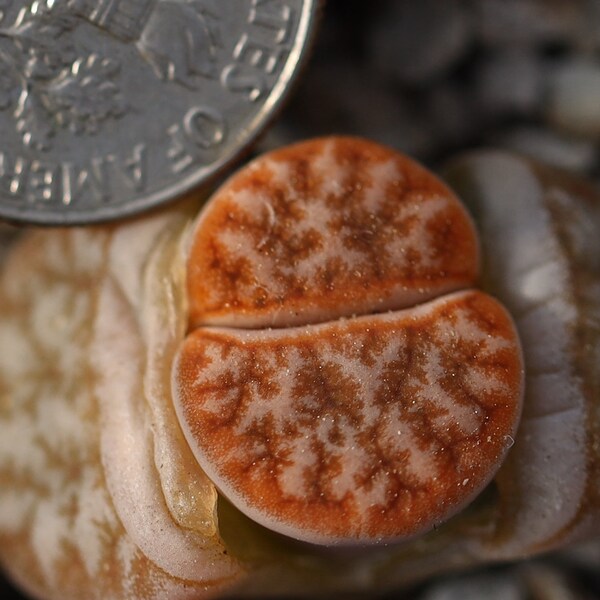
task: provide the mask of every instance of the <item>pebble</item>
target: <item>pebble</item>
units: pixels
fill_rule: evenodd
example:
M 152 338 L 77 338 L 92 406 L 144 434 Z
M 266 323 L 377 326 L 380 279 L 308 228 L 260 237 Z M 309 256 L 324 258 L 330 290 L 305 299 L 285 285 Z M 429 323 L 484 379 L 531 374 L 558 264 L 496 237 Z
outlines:
M 474 106 L 471 100 L 472 94 L 472 89 L 463 83 L 451 81 L 445 81 L 436 86 L 434 93 L 429 94 L 423 109 L 423 119 L 431 124 L 437 143 L 430 148 L 434 151 L 440 148 L 453 148 L 467 144 L 478 135 L 483 123 L 484 113 L 481 106 Z
M 577 40 L 585 23 L 585 18 L 587 11 L 587 0 L 472 0 L 472 6 L 475 14 L 478 37 L 484 44 L 492 45 L 511 46 L 519 45 L 530 46 L 552 43 L 567 43 Z
M 550 125 L 570 133 L 594 140 L 600 139 L 600 61 L 584 58 L 574 58 L 561 62 L 555 69 L 548 82 L 547 97 L 544 112 Z
M 399 0 L 395 2 L 387 3 L 374 20 L 369 31 L 369 49 L 375 68 L 406 85 L 418 85 L 427 84 L 447 71 L 464 55 L 472 40 L 472 23 L 471 14 L 464 1 L 458 0 Z
M 537 562 L 533 562 L 528 564 L 523 565 L 520 570 L 521 575 L 527 586 L 529 593 L 528 597 L 541 600 L 577 600 L 581 597 L 575 591 L 565 575 L 543 564 Z
M 421 600 L 482 600 L 523 600 L 527 598 L 524 587 L 517 577 L 511 577 L 509 573 L 486 573 L 452 578 L 433 586 L 418 599 Z
M 512 48 L 493 49 L 483 57 L 477 71 L 477 99 L 484 111 L 492 115 L 497 116 L 509 113 L 525 115 L 535 113 L 541 103 L 544 85 L 543 80 L 544 70 L 540 56 L 530 48 L 518 47 Z
M 566 562 L 574 566 L 586 569 L 590 569 L 598 572 L 598 583 L 600 587 L 600 570 L 597 568 L 600 563 L 600 540 L 572 546 L 559 553 L 559 556 Z
M 511 150 L 552 166 L 577 172 L 584 172 L 592 170 L 598 158 L 598 149 L 592 141 L 576 138 L 537 126 L 523 125 L 503 132 L 494 140 L 499 147 L 507 150 Z

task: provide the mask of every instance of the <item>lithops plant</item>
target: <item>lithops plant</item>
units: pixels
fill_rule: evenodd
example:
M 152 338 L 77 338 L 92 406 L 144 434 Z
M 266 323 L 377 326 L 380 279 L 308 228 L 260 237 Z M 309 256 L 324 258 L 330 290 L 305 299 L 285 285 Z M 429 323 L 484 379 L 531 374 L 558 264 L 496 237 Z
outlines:
M 120 226 L 32 232 L 15 247 L 6 264 L 0 288 L 0 555 L 5 568 L 26 591 L 39 598 L 193 598 L 268 594 L 323 595 L 363 591 L 369 595 L 457 566 L 533 553 L 594 532 L 598 524 L 598 316 L 598 263 L 587 259 L 585 231 L 599 210 L 563 186 L 573 218 L 566 234 L 560 216 L 533 195 L 531 208 L 495 213 L 497 180 L 485 177 L 480 187 L 466 186 L 483 224 L 482 261 L 473 221 L 450 189 L 416 163 L 365 140 L 327 137 L 262 156 L 236 174 L 199 211 L 196 201 Z M 564 310 L 556 314 L 553 295 L 535 296 L 536 278 L 519 277 L 531 266 L 517 240 L 530 216 L 544 225 L 562 274 Z M 566 338 L 548 326 L 534 315 L 541 306 L 560 317 Z M 563 467 L 571 472 L 568 492 L 555 480 Z M 539 173 L 521 161 L 515 161 L 536 182 Z M 470 180 L 471 164 L 459 168 L 461 182 Z M 559 428 L 562 410 L 573 419 Z M 547 459 L 551 444 L 563 449 Z M 518 428 L 524 391 L 523 424 Z
M 446 187 L 412 162 L 364 141 L 338 139 L 301 144 L 259 159 L 217 192 L 197 222 L 189 255 L 188 282 L 192 331 L 183 343 L 174 365 L 174 401 L 184 433 L 202 468 L 227 498 L 256 521 L 299 540 L 328 545 L 391 542 L 431 529 L 471 499 L 487 483 L 504 456 L 520 415 L 522 367 L 518 340 L 510 319 L 496 301 L 472 289 L 478 266 L 476 235 L 468 214 Z

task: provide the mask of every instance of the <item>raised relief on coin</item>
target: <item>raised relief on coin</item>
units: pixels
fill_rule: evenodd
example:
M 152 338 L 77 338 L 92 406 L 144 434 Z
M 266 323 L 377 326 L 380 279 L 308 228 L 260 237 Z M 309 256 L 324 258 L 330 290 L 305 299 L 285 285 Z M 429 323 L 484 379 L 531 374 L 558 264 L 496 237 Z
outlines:
M 157 77 L 192 87 L 199 86 L 199 77 L 215 77 L 215 60 L 216 20 L 209 17 L 204 2 L 190 2 L 182 0 L 102 0 L 95 2 L 84 0 L 61 0 L 54 2 L 48 0 L 44 3 L 34 2 L 21 12 L 13 25 L 0 31 L 0 76 L 8 85 L 4 89 L 16 88 L 20 91 L 12 98 L 7 90 L 0 99 L 0 109 L 13 108 L 17 127 L 25 145 L 41 149 L 48 149 L 57 127 L 66 127 L 75 133 L 95 133 L 106 119 L 121 117 L 129 109 L 120 84 L 120 62 L 102 53 L 90 52 L 85 55 L 77 52 L 68 34 L 85 20 L 124 43 L 135 45 L 141 57 L 149 63 Z
M 15 219 L 52 224 L 91 222 L 130 214 L 180 195 L 226 166 L 259 131 L 285 94 L 309 35 L 318 0 L 238 0 L 229 3 L 212 0 L 17 0 L 6 5 L 0 16 L 0 130 L 4 141 L 0 157 L 0 215 Z M 137 155 L 133 185 L 128 164 Z
M 159 77 L 194 87 L 199 85 L 199 77 L 214 77 L 218 76 L 215 54 L 219 33 L 214 13 L 210 11 L 210 2 L 190 2 L 177 0 L 152 2 L 156 5 L 136 44 L 140 50 L 141 55 L 150 63 Z
M 117 38 L 127 43 L 134 43 L 139 50 L 142 57 L 150 63 L 158 77 L 167 80 L 173 80 L 194 87 L 199 83 L 192 78 L 199 76 L 216 76 L 215 49 L 217 37 L 217 11 L 209 9 L 215 2 L 211 0 L 104 0 L 97 2 L 86 0 L 67 0 L 66 7 Z

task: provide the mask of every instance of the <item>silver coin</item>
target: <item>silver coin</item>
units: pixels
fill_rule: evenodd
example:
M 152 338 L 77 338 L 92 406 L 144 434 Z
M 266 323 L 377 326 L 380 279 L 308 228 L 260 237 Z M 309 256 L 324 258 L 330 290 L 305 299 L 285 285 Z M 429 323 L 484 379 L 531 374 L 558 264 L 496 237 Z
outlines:
M 155 206 L 180 195 L 221 171 L 251 142 L 279 106 L 304 56 L 320 0 L 0 0 L 0 217 L 38 224 L 90 223 L 123 217 Z

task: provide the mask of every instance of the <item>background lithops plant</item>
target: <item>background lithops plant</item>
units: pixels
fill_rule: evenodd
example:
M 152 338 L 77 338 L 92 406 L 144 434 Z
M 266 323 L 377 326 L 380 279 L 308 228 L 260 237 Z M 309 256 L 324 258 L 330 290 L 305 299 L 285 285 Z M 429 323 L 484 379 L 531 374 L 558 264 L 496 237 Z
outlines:
M 483 231 L 480 258 L 472 221 L 452 192 L 423 168 L 385 148 L 356 138 L 331 138 L 301 144 L 258 159 L 227 182 L 199 212 L 195 200 L 153 216 L 117 226 L 32 232 L 17 244 L 8 259 L 0 284 L 0 558 L 11 576 L 30 594 L 44 598 L 196 598 L 227 595 L 377 593 L 456 567 L 526 555 L 598 534 L 598 264 L 586 250 L 595 243 L 599 210 L 588 189 L 516 158 L 500 159 L 497 178 L 472 158 L 456 164 L 451 173 Z M 545 242 L 547 263 L 528 260 L 524 246 L 531 237 L 531 223 L 543 229 L 534 247 Z M 522 426 L 516 429 L 521 403 L 522 369 L 518 332 L 526 364 Z M 517 331 L 505 310 L 489 291 L 514 311 Z M 322 545 L 353 546 L 353 552 L 329 551 Z M 570 475 L 568 488 L 555 481 L 563 470 Z M 495 208 L 506 196 L 510 211 Z
M 567 174 L 507 153 L 490 151 L 457 159 L 446 173 L 476 218 L 482 235 L 484 287 L 503 301 L 515 319 L 523 344 L 527 368 L 523 419 L 511 459 L 498 480 L 503 497 L 504 524 L 501 528 L 507 536 L 505 550 L 509 555 L 518 550 L 528 552 L 563 543 L 584 533 L 590 526 L 589 518 L 600 513 L 600 460 L 595 450 L 600 440 L 600 372 L 600 241 L 600 203 L 594 187 Z

